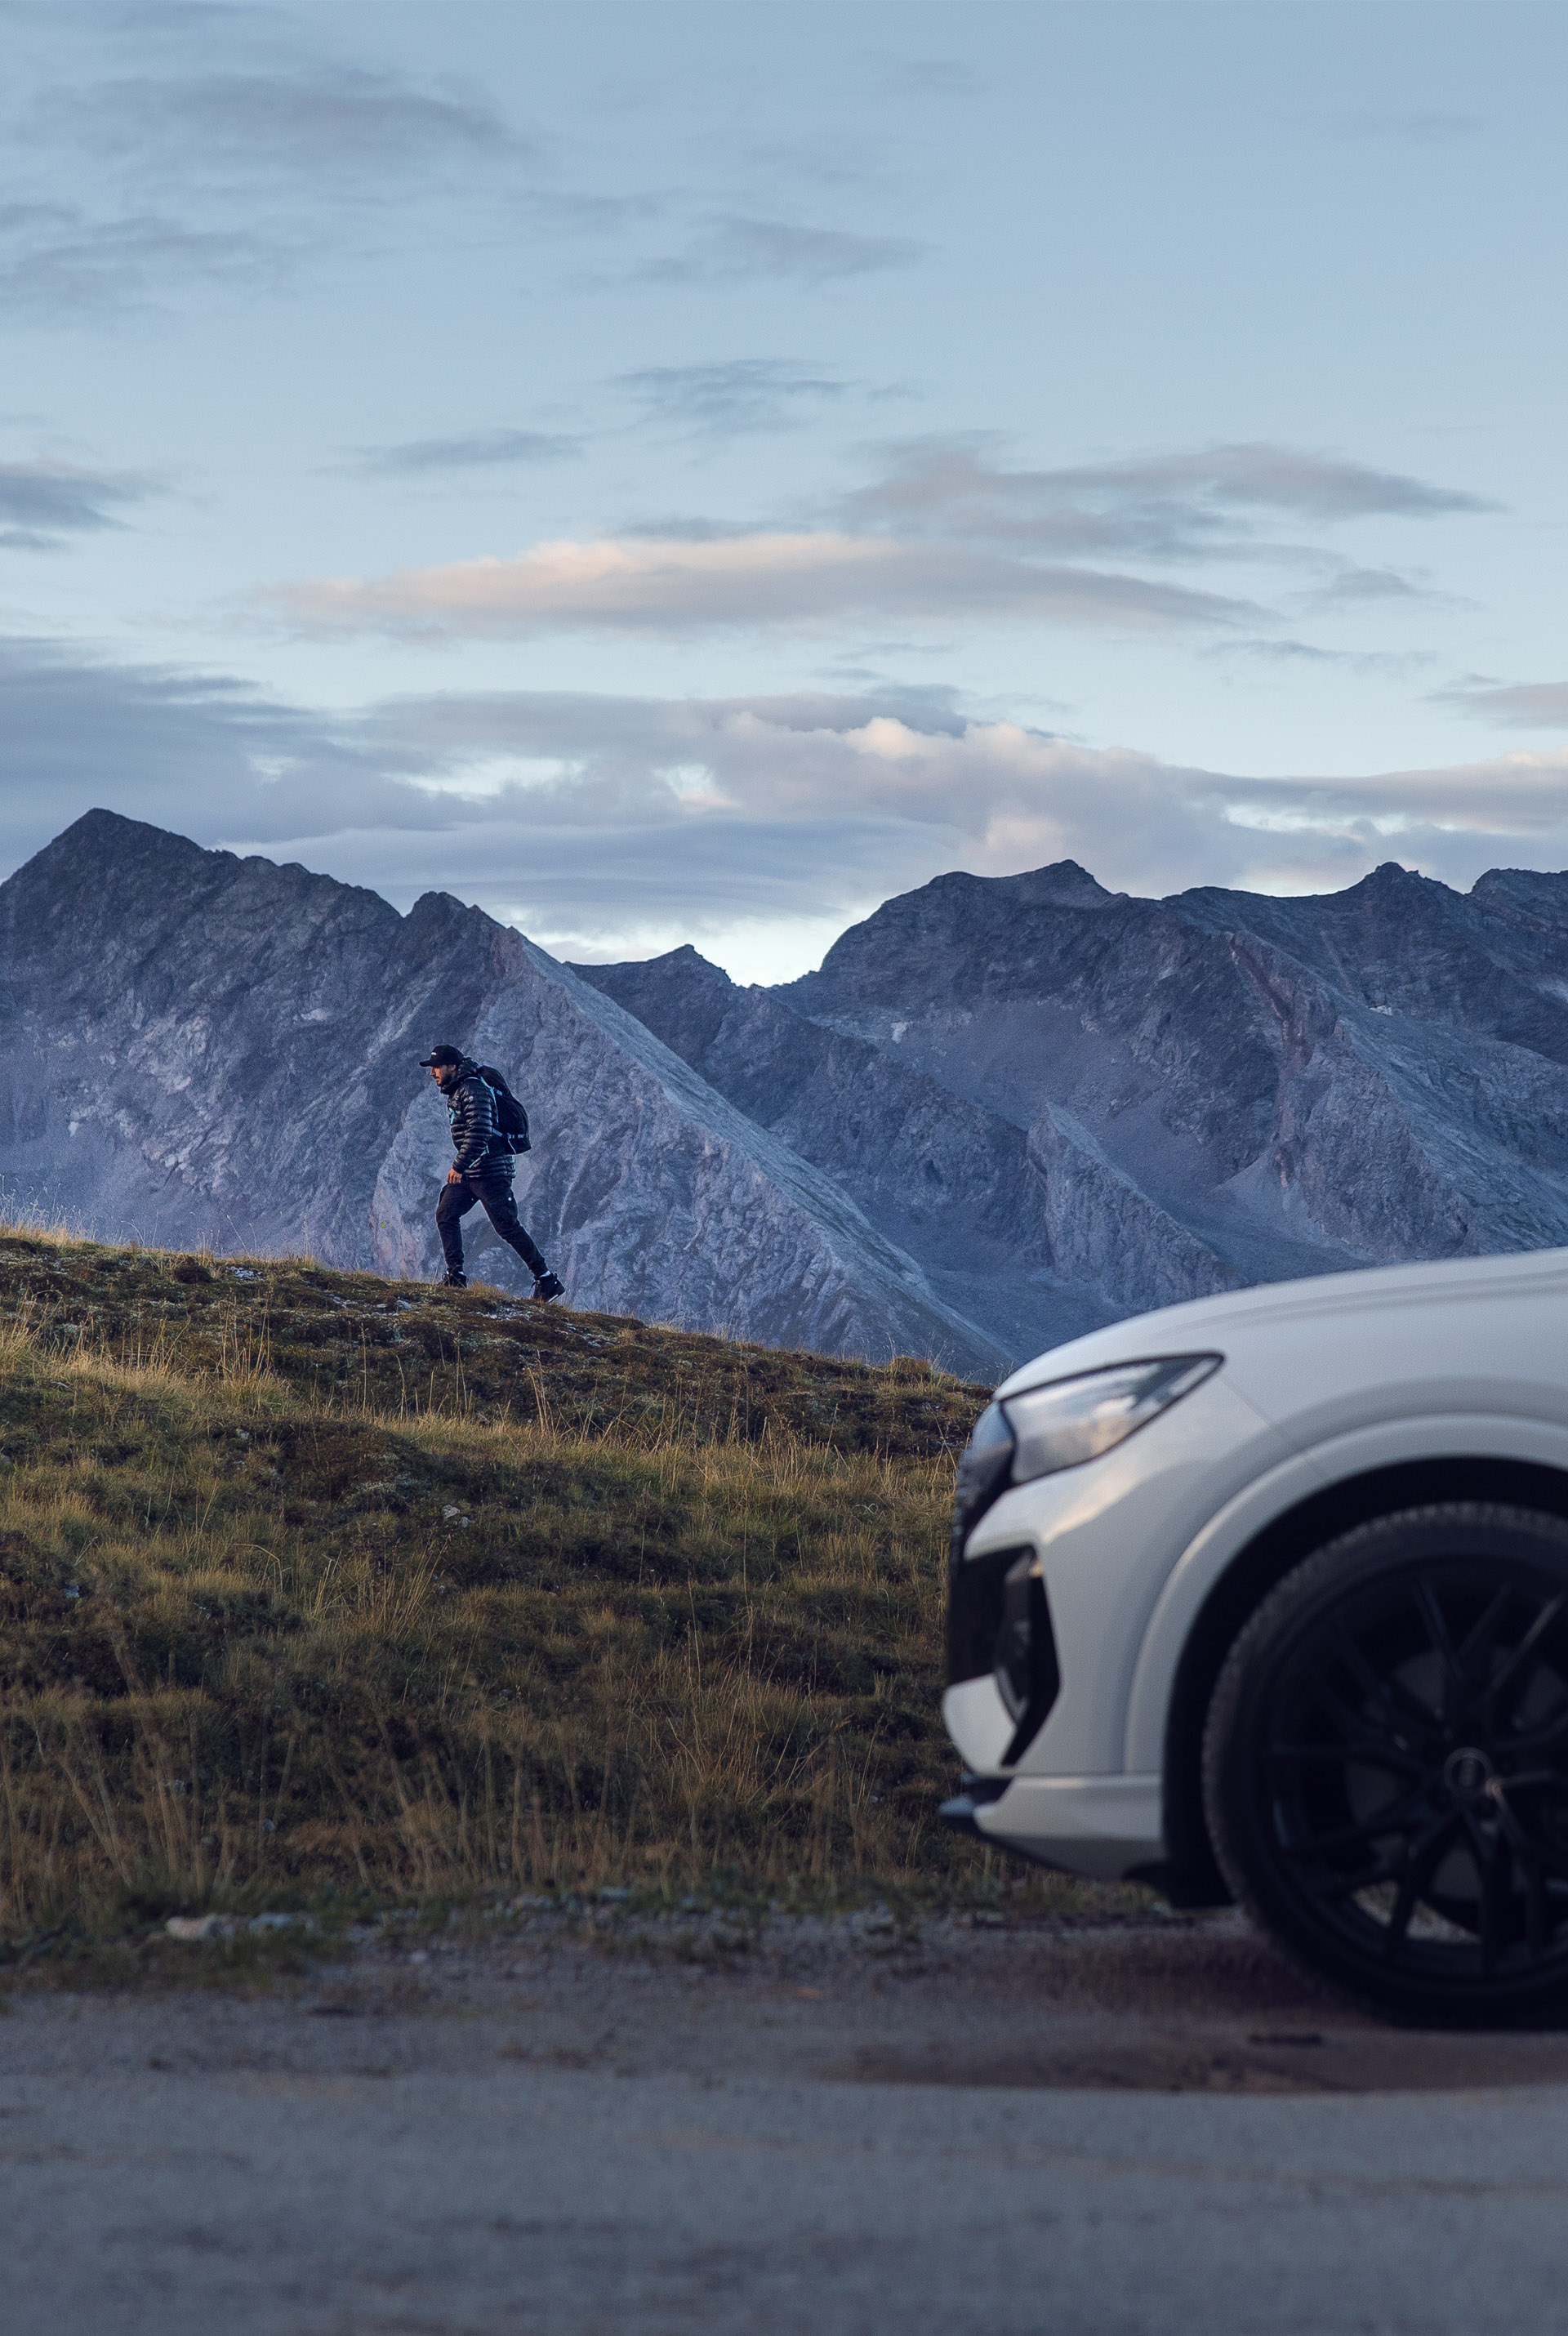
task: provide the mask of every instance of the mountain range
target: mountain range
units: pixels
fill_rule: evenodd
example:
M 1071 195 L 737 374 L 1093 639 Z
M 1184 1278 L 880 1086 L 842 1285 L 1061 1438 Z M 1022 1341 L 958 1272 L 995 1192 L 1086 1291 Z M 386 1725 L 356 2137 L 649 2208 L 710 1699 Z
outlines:
M 427 894 L 404 917 L 374 892 L 91 812 L 0 886 L 0 1207 L 112 1237 L 226 1251 L 311 1251 L 328 1262 L 414 1275 L 439 1270 L 432 1212 L 450 1152 L 443 1110 L 416 1056 L 447 1038 L 509 1071 L 534 1120 L 536 1148 L 519 1163 L 520 1209 L 578 1304 L 835 1353 L 917 1352 L 983 1380 L 1085 1328 L 1223 1287 L 1395 1260 L 1568 1244 L 1568 876 L 1495 870 L 1464 894 L 1389 863 L 1341 894 L 1288 899 L 1204 889 L 1154 901 L 1107 891 L 1072 861 L 1007 879 L 950 874 L 893 900 L 840 938 L 816 972 L 776 988 L 741 987 L 687 946 L 643 963 L 569 966 L 450 895 Z M 472 1270 L 515 1288 L 516 1261 L 470 1218 Z

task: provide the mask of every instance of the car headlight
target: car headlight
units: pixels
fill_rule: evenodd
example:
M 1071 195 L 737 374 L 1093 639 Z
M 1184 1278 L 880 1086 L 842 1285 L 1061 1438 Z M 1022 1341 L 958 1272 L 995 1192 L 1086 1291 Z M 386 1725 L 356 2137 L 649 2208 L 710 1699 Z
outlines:
M 1088 1372 L 1008 1397 L 998 1406 L 1014 1442 L 1009 1478 L 1015 1485 L 1076 1465 L 1105 1454 L 1207 1379 L 1223 1360 L 1220 1355 L 1212 1353 L 1164 1358 Z
M 958 1467 L 950 1555 L 955 1567 L 960 1562 L 967 1540 L 980 1518 L 1007 1488 L 1079 1465 L 1106 1452 L 1206 1379 L 1222 1362 L 1221 1355 L 1210 1353 L 1162 1358 L 1079 1374 L 990 1403 L 981 1414 Z

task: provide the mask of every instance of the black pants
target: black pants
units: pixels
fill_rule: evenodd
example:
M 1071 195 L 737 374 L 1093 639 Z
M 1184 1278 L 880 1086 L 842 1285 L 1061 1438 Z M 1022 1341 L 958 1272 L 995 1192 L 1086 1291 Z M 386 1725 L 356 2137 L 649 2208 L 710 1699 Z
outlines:
M 511 1175 L 502 1171 L 488 1170 L 465 1175 L 460 1183 L 445 1183 L 436 1208 L 436 1222 L 448 1273 L 460 1273 L 463 1267 L 463 1245 L 459 1220 L 477 1204 L 482 1204 L 496 1233 L 515 1251 L 525 1265 L 537 1276 L 546 1273 L 546 1261 L 518 1218 Z

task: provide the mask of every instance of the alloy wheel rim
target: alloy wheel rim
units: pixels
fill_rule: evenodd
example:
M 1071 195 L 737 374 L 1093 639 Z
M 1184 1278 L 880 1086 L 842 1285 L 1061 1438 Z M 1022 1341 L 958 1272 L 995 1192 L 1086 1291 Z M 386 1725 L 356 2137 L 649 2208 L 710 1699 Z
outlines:
M 1261 1736 L 1261 1825 L 1276 1886 L 1300 1916 L 1370 1971 L 1456 1986 L 1527 1982 L 1568 1966 L 1568 1590 L 1542 1566 L 1476 1554 L 1401 1567 L 1337 1601 L 1298 1631 L 1270 1674 Z

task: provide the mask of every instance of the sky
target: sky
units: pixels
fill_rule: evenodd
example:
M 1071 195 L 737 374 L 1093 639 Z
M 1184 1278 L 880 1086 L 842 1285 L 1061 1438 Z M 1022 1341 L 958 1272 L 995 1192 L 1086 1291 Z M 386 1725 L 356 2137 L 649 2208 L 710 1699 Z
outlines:
M 0 1 L 0 874 L 93 805 L 373 886 L 403 908 L 432 888 L 476 902 L 568 959 L 641 958 L 690 940 L 743 981 L 792 978 L 882 899 L 955 867 L 999 875 L 1075 857 L 1108 886 L 1158 896 L 1205 882 L 1295 894 L 1339 889 L 1389 859 L 1466 888 L 1489 866 L 1568 866 L 1564 219 L 1568 10 L 1557 0 L 836 0 L 312 1 L 311 6 Z

